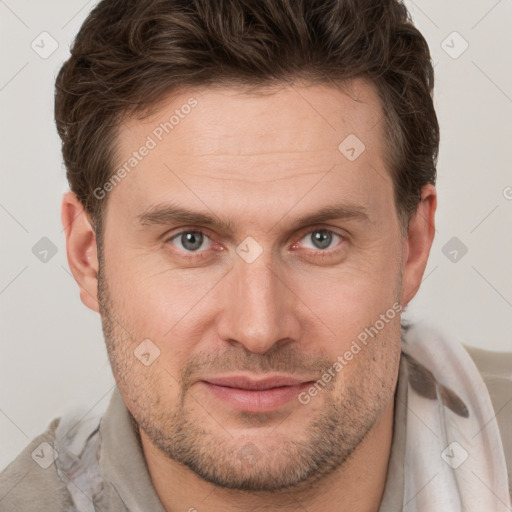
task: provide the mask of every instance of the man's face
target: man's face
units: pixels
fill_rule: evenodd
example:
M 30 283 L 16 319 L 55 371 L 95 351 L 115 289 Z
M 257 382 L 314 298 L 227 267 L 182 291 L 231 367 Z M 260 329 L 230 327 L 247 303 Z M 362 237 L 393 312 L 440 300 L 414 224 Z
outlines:
M 213 484 L 236 489 L 273 491 L 326 475 L 341 465 L 392 402 L 400 351 L 400 315 L 395 312 L 400 303 L 403 248 L 390 174 L 384 163 L 385 148 L 384 119 L 375 89 L 364 82 L 353 82 L 350 96 L 325 85 L 276 88 L 272 94 L 248 94 L 232 89 L 198 89 L 173 96 L 150 117 L 128 121 L 120 130 L 116 170 L 138 151 L 137 164 L 109 193 L 104 226 L 104 243 L 100 273 L 100 306 L 109 355 L 121 395 L 140 427 L 143 439 Z M 212 217 L 212 223 L 190 218 L 172 219 L 173 206 Z M 343 212 L 297 225 L 299 219 L 317 214 L 329 206 Z M 297 379 L 297 386 L 288 381 L 259 382 L 271 376 Z M 171 128 L 160 127 L 174 115 Z M 308 390 L 324 376 L 324 384 Z

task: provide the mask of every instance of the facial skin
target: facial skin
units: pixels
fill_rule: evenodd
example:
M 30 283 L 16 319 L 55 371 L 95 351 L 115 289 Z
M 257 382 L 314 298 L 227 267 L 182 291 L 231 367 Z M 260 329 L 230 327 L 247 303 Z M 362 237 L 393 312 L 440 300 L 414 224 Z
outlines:
M 295 398 L 263 412 L 250 411 L 219 398 L 204 381 L 215 377 L 241 375 L 256 379 L 279 375 L 311 382 L 319 380 L 365 328 L 371 326 L 397 303 L 405 307 L 420 285 L 434 235 L 435 187 L 426 186 L 406 237 L 402 237 L 395 207 L 391 177 L 384 161 L 386 143 L 382 110 L 374 87 L 360 79 L 351 84 L 350 95 L 327 85 L 278 86 L 269 94 L 250 94 L 233 88 L 188 90 L 170 97 L 149 117 L 127 121 L 119 132 L 118 163 L 120 167 L 156 128 L 192 97 L 198 103 L 108 195 L 101 266 L 98 260 L 95 237 L 87 215 L 71 192 L 64 197 L 63 214 L 70 267 L 80 287 L 83 303 L 101 314 L 111 365 L 123 399 L 140 427 L 141 441 L 155 487 L 167 511 L 195 509 L 212 511 L 251 510 L 334 510 L 377 511 L 385 484 L 393 427 L 393 403 L 400 353 L 400 315 L 395 315 L 307 405 Z M 190 209 L 233 224 L 231 228 L 169 219 L 154 210 L 171 205 Z M 362 214 L 293 227 L 296 219 L 315 213 L 329 205 L 358 209 Z M 337 147 L 351 133 L 365 144 L 365 150 L 352 162 Z M 147 338 L 159 349 L 159 356 L 147 367 L 133 353 Z M 263 250 L 251 263 L 242 257 L 246 249 L 253 256 L 257 246 L 244 245 L 248 236 Z

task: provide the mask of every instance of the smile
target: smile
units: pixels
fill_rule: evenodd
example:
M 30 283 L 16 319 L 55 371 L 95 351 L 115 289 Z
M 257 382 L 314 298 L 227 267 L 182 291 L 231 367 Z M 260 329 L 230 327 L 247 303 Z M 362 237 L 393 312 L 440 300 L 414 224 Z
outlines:
M 300 392 L 306 389 L 310 386 L 312 381 L 307 381 L 286 377 L 273 377 L 260 380 L 255 380 L 242 376 L 235 377 L 215 378 L 201 381 L 215 397 L 222 400 L 236 410 L 251 412 L 268 412 L 276 409 L 286 404 L 298 396 Z

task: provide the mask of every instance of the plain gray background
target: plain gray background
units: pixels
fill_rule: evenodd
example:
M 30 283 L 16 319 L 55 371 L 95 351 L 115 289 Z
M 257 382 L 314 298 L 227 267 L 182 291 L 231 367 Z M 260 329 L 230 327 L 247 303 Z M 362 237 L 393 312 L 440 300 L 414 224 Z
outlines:
M 60 200 L 67 188 L 53 116 L 53 91 L 55 74 L 69 53 L 69 44 L 95 1 L 72 0 L 46 1 L 0 0 L 0 33 L 2 52 L 0 75 L 1 153 L 0 223 L 2 236 L 0 287 L 1 328 L 0 389 L 0 469 L 35 436 L 43 431 L 51 420 L 78 402 L 91 412 L 104 406 L 114 385 L 104 346 L 99 316 L 83 306 L 67 264 L 64 236 L 60 222 Z M 438 195 L 437 232 L 420 292 L 408 308 L 407 319 L 428 321 L 454 339 L 481 348 L 512 351 L 512 274 L 512 50 L 512 0 L 410 0 L 406 2 L 417 26 L 429 41 L 435 65 L 437 83 L 435 97 L 442 138 L 438 171 Z

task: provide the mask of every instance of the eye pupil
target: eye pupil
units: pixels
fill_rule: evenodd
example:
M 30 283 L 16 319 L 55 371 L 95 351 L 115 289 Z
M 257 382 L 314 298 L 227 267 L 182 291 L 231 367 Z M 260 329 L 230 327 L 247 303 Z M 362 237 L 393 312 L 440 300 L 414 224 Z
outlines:
M 332 240 L 332 234 L 327 230 L 317 230 L 312 233 L 313 242 L 318 248 L 323 249 L 330 246 Z
M 186 232 L 181 235 L 181 241 L 184 248 L 191 251 L 195 251 L 201 247 L 203 241 L 203 237 L 202 233 L 198 232 Z

